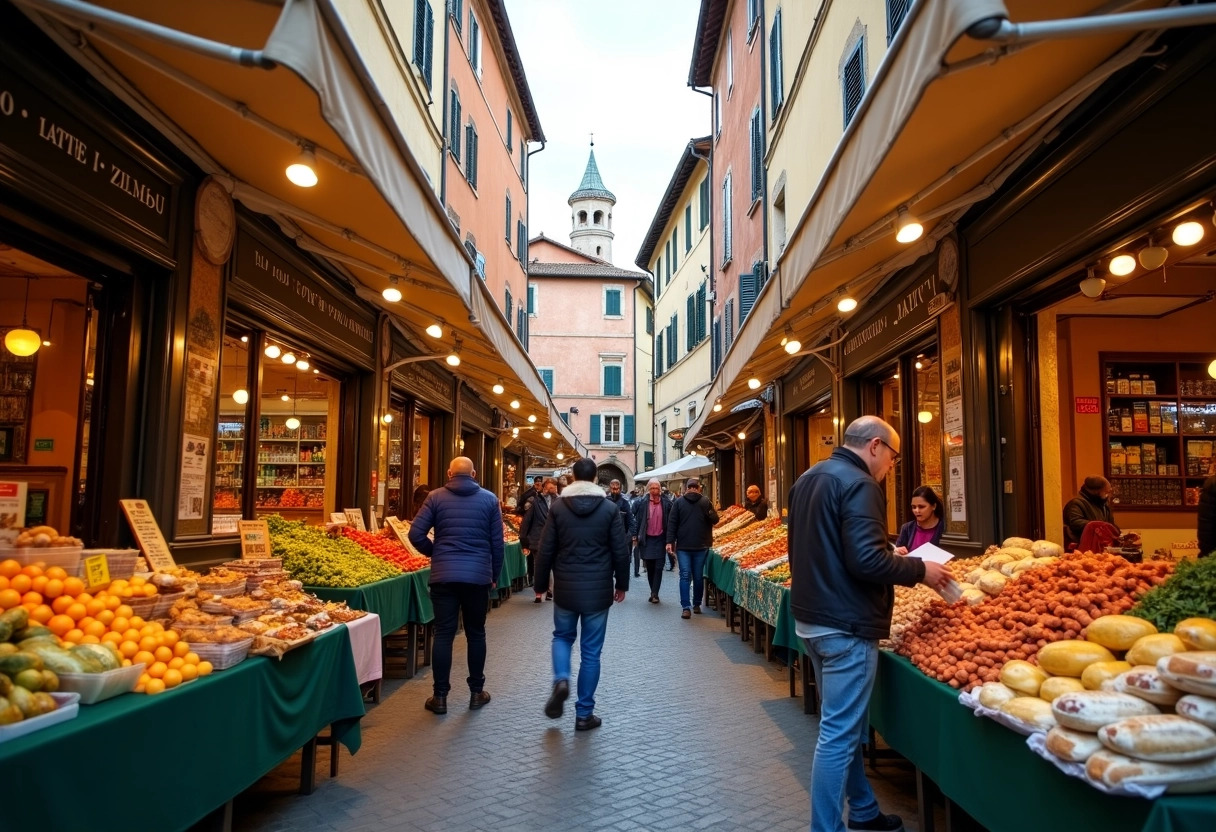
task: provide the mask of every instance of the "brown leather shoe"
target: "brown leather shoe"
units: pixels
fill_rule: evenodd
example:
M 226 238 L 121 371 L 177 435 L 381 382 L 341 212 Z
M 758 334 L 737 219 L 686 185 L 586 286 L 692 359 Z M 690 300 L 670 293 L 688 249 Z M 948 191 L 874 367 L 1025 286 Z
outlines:
M 691 612 L 688 608 L 681 611 L 681 618 L 686 620 L 691 618 Z
M 424 706 L 426 709 L 438 715 L 442 715 L 447 713 L 446 696 L 434 695 L 425 701 Z
M 469 708 L 471 710 L 475 710 L 479 709 L 491 701 L 491 695 L 485 690 L 471 693 Z

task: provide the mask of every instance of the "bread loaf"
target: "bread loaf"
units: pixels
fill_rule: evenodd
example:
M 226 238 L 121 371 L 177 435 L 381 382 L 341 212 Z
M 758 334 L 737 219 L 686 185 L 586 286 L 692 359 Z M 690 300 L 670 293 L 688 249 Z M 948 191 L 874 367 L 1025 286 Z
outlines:
M 1052 706 L 1043 700 L 1036 697 L 1020 696 L 1001 705 L 999 710 L 1019 722 L 1030 731 L 1048 731 L 1057 724 L 1052 712 Z
M 1158 714 L 1149 716 L 1131 717 L 1104 726 L 1096 732 L 1099 740 L 1111 750 L 1142 760 L 1157 762 L 1190 762 L 1216 757 L 1216 731 L 1190 719 L 1172 714 Z
M 985 573 L 977 582 L 977 587 L 989 595 L 997 595 L 1003 590 L 1008 580 L 1006 576 L 995 570 L 992 570 Z
M 1001 549 L 1010 548 L 1018 548 L 1028 550 L 1032 549 L 1035 541 L 1022 537 L 1009 537 L 1004 540 L 1001 545 Z
M 1024 660 L 1012 660 L 1005 663 L 1000 672 L 1000 681 L 1007 686 L 1017 692 L 1029 696 L 1038 697 L 1042 683 L 1047 679 L 1047 674 L 1040 668 Z
M 1072 692 L 1079 692 L 1084 690 L 1084 686 L 1079 679 L 1061 676 L 1054 676 L 1046 679 L 1040 687 L 1039 697 L 1045 701 L 1052 702 L 1061 695 Z
M 1188 649 L 1194 651 L 1216 651 L 1216 621 L 1206 618 L 1190 618 L 1179 622 L 1174 629 L 1174 633 L 1179 636 Z
M 1114 687 L 1117 691 L 1137 696 L 1157 705 L 1173 706 L 1182 695 L 1182 691 L 1172 685 L 1152 666 L 1138 666 L 1114 678 Z
M 1160 658 L 1157 663 L 1157 668 L 1163 677 L 1173 686 L 1187 692 L 1216 698 L 1216 651 L 1195 651 L 1174 654 Z
M 1061 726 L 1081 731 L 1095 732 L 1105 725 L 1131 717 L 1158 714 L 1159 710 L 1153 704 L 1129 694 L 1103 691 L 1079 691 L 1058 696 L 1052 703 L 1053 714 Z
M 1140 638 L 1157 633 L 1156 627 L 1148 620 L 1126 615 L 1106 615 L 1096 619 L 1086 628 L 1085 635 L 1086 640 L 1099 644 L 1111 650 L 1126 651 L 1133 647 Z
M 1179 637 L 1171 633 L 1159 633 L 1143 636 L 1135 641 L 1124 658 L 1133 665 L 1154 665 L 1163 657 L 1174 654 L 1185 652 L 1187 648 Z
M 997 555 L 1009 555 L 1012 560 L 1020 560 L 1033 558 L 1033 554 L 1030 546 L 1004 546 L 998 551 Z
M 1125 661 L 1116 661 L 1112 662 L 1097 662 L 1088 666 L 1082 673 L 1081 680 L 1084 687 L 1089 690 L 1100 690 L 1104 681 L 1112 680 L 1122 673 L 1132 669 L 1132 665 Z
M 1174 763 L 1152 762 L 1135 759 L 1119 753 L 1104 749 L 1095 752 L 1087 759 L 1086 775 L 1093 780 L 1112 787 L 1134 784 L 1145 786 L 1165 785 L 1168 792 L 1177 793 L 1209 791 L 1216 786 L 1216 757 L 1204 761 L 1188 763 Z
M 1058 725 L 1047 733 L 1045 743 L 1047 750 L 1060 759 L 1072 762 L 1085 762 L 1093 753 L 1105 748 L 1095 734 L 1074 730 Z
M 1198 695 L 1189 694 L 1180 698 L 1175 705 L 1176 713 L 1212 728 L 1216 728 L 1216 700 Z
M 1005 703 L 1017 697 L 1019 693 L 1000 682 L 989 682 L 982 685 L 979 691 L 978 700 L 982 706 L 995 710 Z
M 1114 661 L 1115 657 L 1109 650 L 1098 644 L 1080 640 L 1065 640 L 1047 644 L 1039 650 L 1037 657 L 1038 664 L 1047 674 L 1080 678 L 1087 667 L 1091 664 L 1098 662 Z
M 1035 558 L 1058 557 L 1064 553 L 1060 545 L 1050 541 L 1044 540 L 1038 540 L 1033 542 L 1029 548 Z

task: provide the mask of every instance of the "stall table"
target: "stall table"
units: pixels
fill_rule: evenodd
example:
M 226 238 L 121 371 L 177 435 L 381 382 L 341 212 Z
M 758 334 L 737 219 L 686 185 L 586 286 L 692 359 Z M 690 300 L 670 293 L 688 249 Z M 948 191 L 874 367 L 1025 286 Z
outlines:
M 520 543 L 517 541 L 504 543 L 504 557 L 502 567 L 497 581 L 496 594 L 496 599 L 501 600 L 509 597 L 516 580 L 527 576 L 527 562 Z
M 1070 829 L 1135 830 L 1139 832 L 1210 832 L 1216 828 L 1216 795 L 1167 796 L 1154 801 L 1106 795 L 1077 779 L 1067 776 L 1028 749 L 1022 736 L 986 718 L 978 718 L 957 702 L 958 692 L 924 675 L 904 658 L 884 651 L 879 654 L 878 674 L 870 706 L 870 722 L 887 744 L 917 766 L 919 779 L 926 776 L 951 801 L 992 832 L 1032 829 Z M 932 832 L 932 808 L 921 803 L 921 830 Z
M 417 656 L 420 645 L 424 647 L 423 666 L 430 664 L 430 624 L 434 616 L 429 590 L 430 567 L 359 587 L 345 588 L 306 586 L 305 590 L 313 593 L 324 600 L 345 601 L 352 609 L 361 609 L 376 613 L 380 618 L 383 657 L 402 657 L 406 660 L 405 677 L 412 678 L 418 667 Z M 386 639 L 404 628 L 406 647 L 402 649 L 392 647 Z
M 120 813 L 128 813 L 127 825 L 156 830 L 184 830 L 235 797 L 298 750 L 314 744 L 317 733 L 328 725 L 335 739 L 355 754 L 361 744 L 359 720 L 365 713 L 346 627 L 338 625 L 279 660 L 256 657 L 159 695 L 126 694 L 96 705 L 81 706 L 77 718 L 0 744 L 0 771 L 20 774 L 6 779 L 7 787 L 1 790 L 5 829 L 101 829 L 111 827 Z M 64 779 L 74 760 L 87 759 L 86 748 L 97 752 L 87 770 Z M 124 810 L 115 797 L 134 794 L 138 798 Z M 308 792 L 312 771 L 302 772 L 302 791 Z M 153 768 L 163 772 L 160 778 L 147 779 Z M 19 795 L 5 790 L 20 788 Z

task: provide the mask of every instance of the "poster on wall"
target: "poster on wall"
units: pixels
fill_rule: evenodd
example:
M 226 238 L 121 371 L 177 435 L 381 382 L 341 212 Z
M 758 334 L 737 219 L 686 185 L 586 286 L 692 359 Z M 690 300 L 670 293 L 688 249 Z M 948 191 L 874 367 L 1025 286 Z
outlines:
M 949 505 L 949 522 L 956 523 L 964 523 L 966 519 L 965 468 L 962 452 L 949 456 L 949 488 L 947 494 L 947 501 Z
M 27 496 L 27 482 L 0 482 L 0 543 L 11 545 L 25 525 L 26 504 Z
M 964 423 L 961 328 L 959 310 L 957 306 L 940 315 L 940 322 L 942 405 L 942 451 L 946 458 L 945 476 L 943 484 L 947 504 L 947 533 L 954 535 L 969 536 L 966 506 L 964 440 Z
M 210 441 L 205 437 L 186 432 L 183 436 L 179 490 L 178 519 L 185 520 L 195 520 L 203 518 L 204 514 L 209 457 L 208 452 Z

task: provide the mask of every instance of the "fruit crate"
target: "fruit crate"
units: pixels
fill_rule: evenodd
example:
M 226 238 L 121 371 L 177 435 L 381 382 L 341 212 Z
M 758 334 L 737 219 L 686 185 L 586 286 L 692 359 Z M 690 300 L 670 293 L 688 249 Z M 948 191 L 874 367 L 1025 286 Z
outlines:
M 0 560 L 15 559 L 24 566 L 41 562 L 46 568 L 58 566 L 62 568 L 70 575 L 75 575 L 80 566 L 83 547 L 26 547 L 24 548 L 0 548 Z
M 146 665 L 141 662 L 130 666 L 100 673 L 59 673 L 60 691 L 73 692 L 80 694 L 80 703 L 86 705 L 94 704 L 134 690 Z
M 121 550 L 117 549 L 82 549 L 79 566 L 74 574 L 78 577 L 85 578 L 85 561 L 90 557 L 101 554 L 106 555 L 110 580 L 128 580 L 134 575 L 137 562 L 140 557 L 140 551 L 136 549 Z
M 54 711 L 7 725 L 0 725 L 0 743 L 28 734 L 47 727 L 73 719 L 78 715 L 80 698 L 79 694 L 72 692 L 55 692 L 50 694 L 55 700 L 57 707 Z
M 191 651 L 198 655 L 201 660 L 210 661 L 215 671 L 228 669 L 238 664 L 245 659 L 254 640 L 252 636 L 248 638 L 227 644 L 196 642 L 191 642 Z

